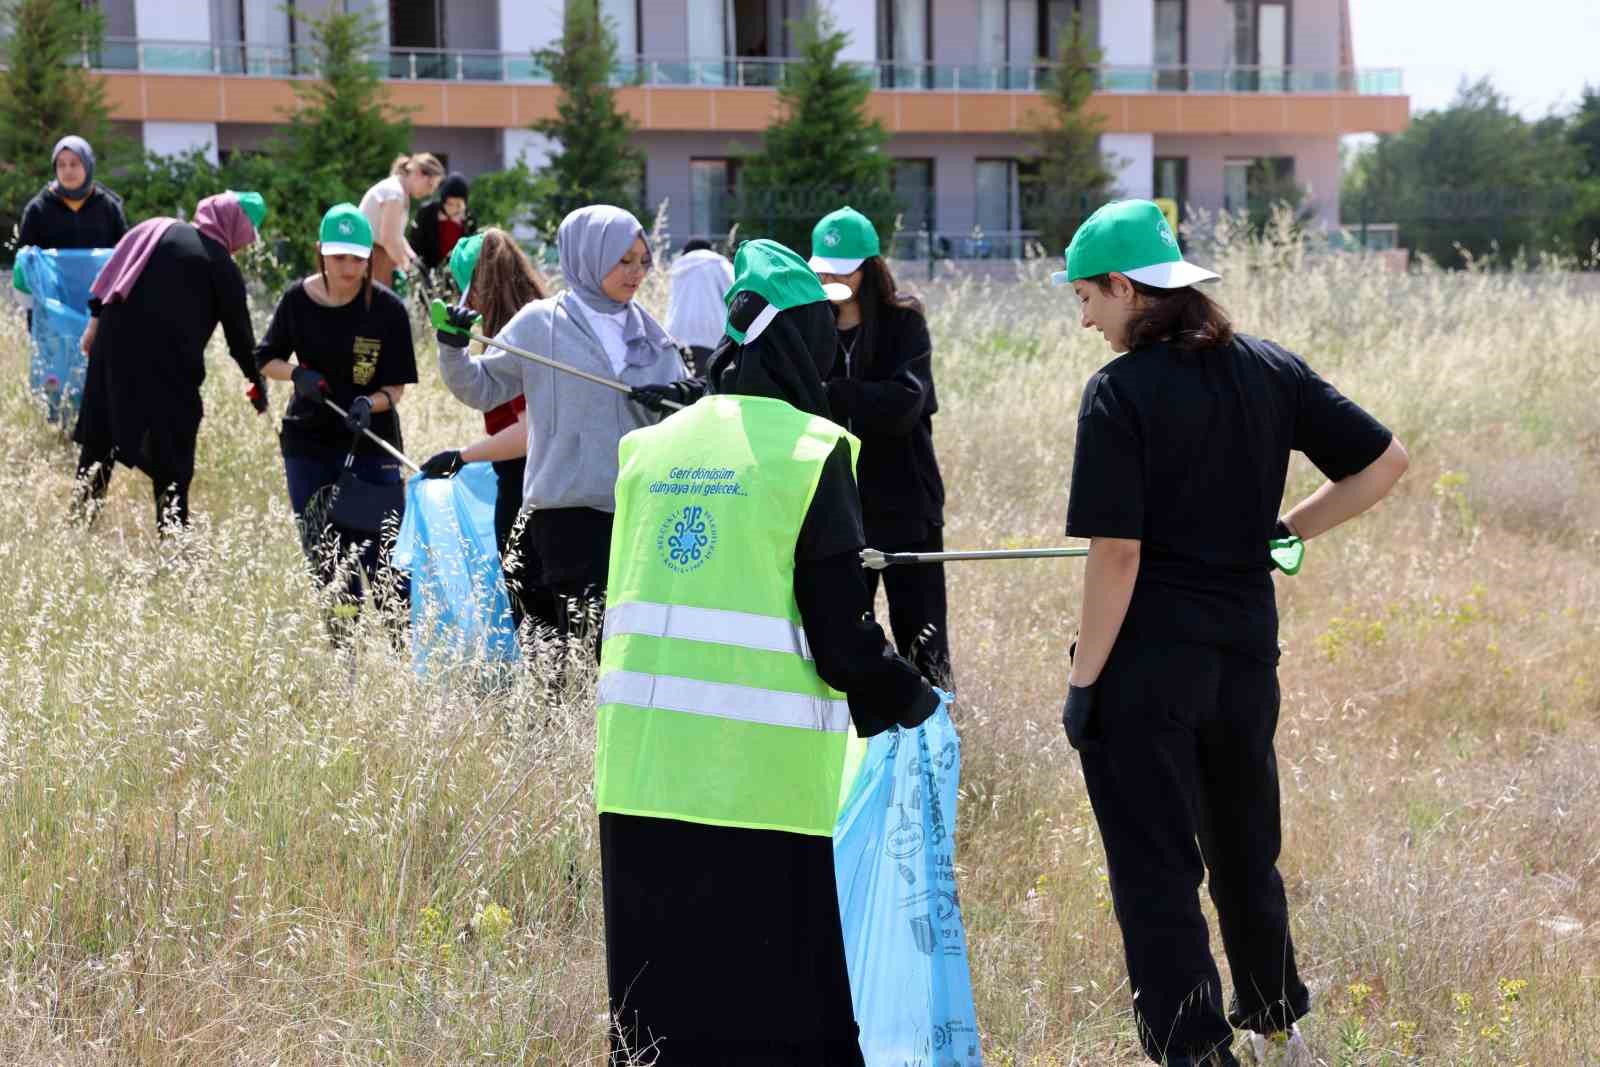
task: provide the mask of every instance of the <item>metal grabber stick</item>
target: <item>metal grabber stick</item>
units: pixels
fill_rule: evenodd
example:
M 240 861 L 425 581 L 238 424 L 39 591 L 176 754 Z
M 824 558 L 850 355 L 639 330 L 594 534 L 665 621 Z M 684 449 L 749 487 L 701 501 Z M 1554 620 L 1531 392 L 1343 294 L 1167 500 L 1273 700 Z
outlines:
M 895 565 L 926 564 L 960 561 L 1008 560 L 1051 558 L 1086 557 L 1089 553 L 1088 547 L 1057 547 L 1036 549 L 957 551 L 920 553 L 910 552 L 885 552 L 871 548 L 864 548 L 859 555 L 864 568 L 879 570 Z M 1304 558 L 1304 543 L 1297 537 L 1268 541 L 1269 553 L 1276 568 L 1287 575 L 1297 574 Z
M 415 463 L 389 443 L 374 433 L 369 429 L 362 430 L 366 436 L 391 456 L 415 471 L 421 471 L 420 466 Z M 342 418 L 348 418 L 348 412 L 329 399 L 323 398 L 323 403 L 331 410 Z
M 860 554 L 862 565 L 867 569 L 881 570 L 894 565 L 925 564 L 959 561 L 973 561 L 1084 557 L 1089 551 L 1087 547 L 1059 547 L 1034 549 L 958 551 L 921 553 L 907 552 L 885 552 L 871 548 L 863 549 Z
M 496 348 L 524 360 L 538 364 L 626 394 L 631 394 L 633 387 L 617 380 L 590 373 L 557 361 L 496 340 L 470 328 L 463 335 L 490 347 Z M 439 329 L 446 325 L 447 306 L 441 300 L 435 299 L 430 307 L 430 315 L 434 326 Z M 662 399 L 660 404 L 674 410 L 680 410 L 685 406 L 674 401 Z

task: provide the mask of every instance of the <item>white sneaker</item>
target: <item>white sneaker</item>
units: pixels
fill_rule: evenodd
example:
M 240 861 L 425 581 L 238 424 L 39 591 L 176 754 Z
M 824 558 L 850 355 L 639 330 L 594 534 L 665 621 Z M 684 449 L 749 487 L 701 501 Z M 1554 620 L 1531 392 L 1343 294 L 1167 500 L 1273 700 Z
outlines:
M 1252 1031 L 1245 1031 L 1245 1049 L 1249 1062 L 1266 1067 L 1314 1067 L 1315 1061 L 1306 1042 L 1297 1025 L 1292 1025 L 1289 1031 L 1267 1035 Z

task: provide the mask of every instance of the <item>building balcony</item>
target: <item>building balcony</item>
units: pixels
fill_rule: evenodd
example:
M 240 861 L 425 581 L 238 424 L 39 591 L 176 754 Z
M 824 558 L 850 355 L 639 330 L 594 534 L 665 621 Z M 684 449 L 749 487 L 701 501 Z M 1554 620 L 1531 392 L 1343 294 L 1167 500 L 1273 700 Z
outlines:
M 1104 67 L 1097 74 L 1097 90 L 1120 93 L 1153 92 L 1403 95 L 1403 76 L 1399 68 L 1233 67 Z M 265 45 L 242 42 L 214 43 L 108 38 L 91 64 L 101 70 L 171 74 L 218 74 L 275 77 L 310 75 L 315 67 L 309 46 Z M 373 55 L 373 66 L 383 77 L 405 81 L 458 81 L 551 84 L 550 74 L 527 52 L 390 48 Z M 1054 67 L 1048 64 L 992 65 L 881 62 L 855 65 L 871 78 L 875 89 L 889 91 L 1042 92 L 1050 88 Z M 638 56 L 618 65 L 612 80 L 619 87 L 777 87 L 797 59 L 730 57 L 700 59 Z
M 1105 132 L 1218 134 L 1231 133 L 1334 134 L 1400 131 L 1410 116 L 1397 69 L 1107 66 L 1099 70 L 1090 109 L 1103 119 Z M 113 117 L 121 120 L 274 123 L 294 104 L 293 81 L 314 76 L 313 55 L 303 46 L 109 39 L 86 63 L 104 74 Z M 541 64 L 528 53 L 387 48 L 371 57 L 397 105 L 414 108 L 413 121 L 422 126 L 519 127 L 555 114 L 556 91 Z M 860 65 L 874 82 L 868 108 L 894 133 L 1023 132 L 1036 127 L 1054 69 L 1048 65 L 1006 66 L 878 63 Z M 621 105 L 646 130 L 752 133 L 764 129 L 776 114 L 775 87 L 783 85 L 794 59 L 723 58 L 702 60 L 642 56 L 618 65 L 613 76 Z

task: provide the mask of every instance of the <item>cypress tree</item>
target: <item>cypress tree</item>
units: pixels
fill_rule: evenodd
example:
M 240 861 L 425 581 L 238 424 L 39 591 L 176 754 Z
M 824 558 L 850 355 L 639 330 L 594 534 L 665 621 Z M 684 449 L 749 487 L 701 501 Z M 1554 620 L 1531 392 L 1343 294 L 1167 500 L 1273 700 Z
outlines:
M 561 91 L 557 117 L 532 124 L 532 129 L 559 144 L 543 173 L 551 181 L 536 213 L 541 227 L 553 231 L 567 213 L 588 204 L 607 203 L 625 208 L 644 218 L 641 208 L 644 156 L 632 143 L 637 125 L 617 108 L 610 78 L 618 56 L 614 30 L 600 14 L 596 0 L 567 0 L 560 46 L 535 53 Z
M 274 229 L 288 238 L 282 249 L 287 265 L 297 272 L 309 269 L 314 260 L 314 239 L 322 213 L 336 202 L 358 201 L 368 187 L 388 174 L 395 156 L 410 152 L 413 126 L 406 112 L 390 103 L 380 73 L 368 56 L 379 47 L 378 25 L 367 15 L 336 10 L 314 19 L 295 12 L 295 17 L 308 26 L 317 78 L 294 83 L 298 107 L 285 117 L 286 127 L 268 146 L 261 190 L 269 199 Z
M 1066 248 L 1082 219 L 1112 197 L 1114 177 L 1099 146 L 1101 120 L 1084 109 L 1094 89 L 1102 52 L 1088 40 L 1076 18 L 1065 35 L 1046 95 L 1049 110 L 1036 131 L 1039 152 L 1037 172 L 1022 190 L 1025 215 L 1051 254 Z
M 896 205 L 891 186 L 892 160 L 883 150 L 890 136 L 881 123 L 867 115 L 866 103 L 873 86 L 871 76 L 839 60 L 849 37 L 816 12 L 794 23 L 800 58 L 788 65 L 778 93 L 780 116 L 765 132 L 763 149 L 745 156 L 739 176 L 737 217 L 740 237 L 771 237 L 803 254 L 809 254 L 811 229 L 820 217 L 847 204 L 871 218 L 886 247 L 895 225 Z

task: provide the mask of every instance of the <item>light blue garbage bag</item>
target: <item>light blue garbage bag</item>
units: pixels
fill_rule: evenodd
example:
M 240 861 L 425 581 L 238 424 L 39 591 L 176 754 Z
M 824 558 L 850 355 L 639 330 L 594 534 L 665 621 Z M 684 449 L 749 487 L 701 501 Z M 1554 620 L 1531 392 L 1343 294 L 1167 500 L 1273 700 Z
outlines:
M 32 297 L 32 332 L 34 348 L 30 365 L 29 386 L 31 394 L 42 403 L 49 421 L 71 428 L 81 401 L 87 362 L 78 346 L 89 322 L 88 305 L 91 284 L 111 255 L 114 249 L 42 249 L 27 246 L 18 252 L 17 269 Z
M 506 664 L 520 656 L 503 582 L 494 521 L 497 480 L 490 463 L 467 464 L 454 477 L 430 479 L 416 473 L 407 482 L 404 516 L 391 557 L 394 566 L 410 574 L 411 634 L 414 670 L 426 675 L 430 660 L 442 655 L 449 664 L 470 661 Z
M 945 706 L 914 730 L 892 729 L 871 738 L 835 828 L 834 849 L 844 940 L 861 1047 L 868 1067 L 980 1067 L 981 1058 L 965 936 L 955 878 L 954 835 L 960 768 L 959 738 Z

